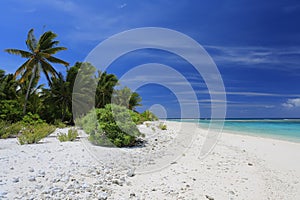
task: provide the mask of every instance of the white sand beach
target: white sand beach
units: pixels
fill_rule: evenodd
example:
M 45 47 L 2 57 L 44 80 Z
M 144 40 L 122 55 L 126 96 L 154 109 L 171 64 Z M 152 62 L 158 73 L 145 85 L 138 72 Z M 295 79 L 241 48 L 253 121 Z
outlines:
M 68 142 L 60 143 L 54 135 L 58 132 L 64 132 L 68 129 L 58 130 L 43 140 L 40 144 L 28 145 L 19 145 L 15 139 L 0 140 L 0 199 L 151 199 L 244 199 L 300 199 L 300 144 L 272 139 L 226 133 L 222 134 L 217 144 L 211 153 L 203 159 L 199 159 L 199 150 L 206 134 L 204 129 L 197 128 L 197 136 L 191 140 L 184 141 L 175 133 L 180 125 L 180 122 L 166 122 L 167 130 L 161 130 L 157 128 L 157 123 L 144 124 L 139 126 L 140 131 L 145 134 L 146 143 L 142 147 L 120 149 L 114 148 L 97 147 L 93 146 L 86 140 L 85 135 L 81 133 L 82 138 L 75 142 Z M 187 135 L 195 128 L 195 124 L 185 123 L 183 132 Z M 186 145 L 193 141 L 191 146 Z

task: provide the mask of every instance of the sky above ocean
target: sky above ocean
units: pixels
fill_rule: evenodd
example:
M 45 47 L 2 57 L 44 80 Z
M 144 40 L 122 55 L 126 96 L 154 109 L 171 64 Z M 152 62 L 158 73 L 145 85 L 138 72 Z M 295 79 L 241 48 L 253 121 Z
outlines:
M 133 0 L 124 1 L 96 0 L 87 1 L 55 0 L 45 0 L 41 1 L 31 0 L 2 0 L 0 4 L 0 16 L 1 36 L 0 49 L 13 48 L 26 49 L 25 41 L 27 33 L 31 28 L 35 28 L 35 34 L 39 35 L 44 31 L 51 30 L 57 34 L 61 45 L 67 47 L 67 51 L 59 53 L 57 57 L 64 59 L 74 65 L 76 61 L 84 61 L 86 57 L 99 43 L 113 35 L 131 29 L 145 27 L 161 27 L 171 29 L 184 34 L 198 42 L 208 53 L 215 63 L 221 75 L 226 92 L 227 117 L 232 118 L 300 118 L 300 2 L 291 0 L 261 1 L 256 0 L 228 1 L 220 1 L 184 0 L 180 1 L 162 0 L 145 1 Z M 193 68 L 189 62 L 177 55 L 160 49 L 144 49 L 135 51 L 122 56 L 113 62 L 106 71 L 117 74 L 118 78 L 134 67 L 148 63 L 159 63 L 171 66 L 184 76 L 191 85 L 197 96 L 197 104 L 200 109 L 201 117 L 209 117 L 211 113 L 211 100 L 204 80 Z M 187 99 L 183 102 L 178 101 L 173 91 L 159 84 L 148 84 L 137 89 L 143 99 L 143 106 L 138 110 L 142 110 L 153 107 L 163 116 L 166 112 L 168 117 L 180 117 L 180 103 L 189 104 L 196 104 Z M 1 51 L 0 56 L 0 69 L 4 69 L 8 73 L 13 73 L 25 60 Z M 171 82 L 180 88 L 182 83 L 166 74 L 159 74 L 163 79 Z M 56 70 L 65 71 L 64 67 L 56 65 Z M 191 118 L 195 117 L 191 111 Z M 153 67 L 153 70 L 160 70 Z

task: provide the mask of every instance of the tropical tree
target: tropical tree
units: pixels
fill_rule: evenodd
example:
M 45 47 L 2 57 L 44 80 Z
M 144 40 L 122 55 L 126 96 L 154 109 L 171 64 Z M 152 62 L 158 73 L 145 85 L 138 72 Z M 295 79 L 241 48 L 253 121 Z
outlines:
M 26 107 L 30 92 L 32 90 L 32 86 L 34 79 L 39 79 L 41 70 L 44 73 L 48 82 L 51 86 L 51 77 L 56 77 L 58 74 L 54 68 L 50 63 L 55 63 L 62 64 L 68 67 L 69 63 L 53 56 L 53 54 L 66 49 L 65 47 L 56 47 L 60 42 L 54 40 L 57 36 L 56 34 L 50 31 L 45 32 L 40 36 L 39 40 L 36 40 L 32 28 L 28 33 L 26 43 L 27 47 L 30 51 L 26 51 L 17 49 L 6 49 L 5 51 L 11 54 L 15 54 L 27 59 L 27 61 L 20 66 L 16 71 L 14 75 L 15 78 L 21 75 L 20 82 L 21 83 L 28 79 L 30 80 L 28 86 L 25 98 L 23 110 L 23 114 L 27 113 L 26 112 Z
M 136 110 L 134 109 L 138 106 L 142 106 L 143 105 L 139 103 L 143 100 L 142 99 L 141 97 L 137 92 L 133 92 L 131 95 L 130 99 L 129 100 L 129 104 L 128 108 L 131 110 Z
M 70 90 L 71 95 L 72 93 L 72 104 L 69 104 L 69 110 L 71 111 L 73 105 L 73 114 L 77 117 L 86 114 L 85 111 L 88 111 L 94 107 L 99 108 L 103 108 L 107 104 L 111 103 L 112 94 L 114 90 L 114 86 L 117 85 L 118 81 L 117 77 L 115 75 L 104 72 L 98 71 L 96 76 L 96 67 L 89 63 L 85 62 L 81 63 L 82 62 L 76 62 L 75 65 L 68 69 L 67 74 L 66 80 L 69 84 Z
M 49 105 L 53 106 L 60 117 L 61 121 L 67 120 L 66 119 L 66 114 L 72 112 L 69 109 L 72 102 L 72 96 L 69 82 L 66 81 L 61 73 L 59 73 L 58 78 L 52 78 L 52 83 L 49 89 L 44 89 L 44 92 L 46 97 L 45 102 Z
M 5 76 L 5 72 L 2 70 L 0 70 L 0 100 L 12 100 L 16 99 L 17 95 L 17 91 L 18 83 L 14 80 L 13 75 L 14 74 L 6 74 Z
M 142 101 L 142 100 L 139 94 L 135 92 L 132 92 L 130 88 L 126 87 L 123 88 L 118 90 L 117 90 L 114 92 L 113 103 L 122 106 L 124 106 L 131 110 L 136 110 L 134 109 L 138 106 L 141 106 L 140 102 Z
M 80 117 L 85 114 L 94 107 L 95 103 L 95 92 L 97 84 L 96 69 L 94 66 L 89 63 L 83 62 L 85 63 L 76 63 L 75 66 L 71 67 L 68 71 L 67 78 L 67 82 L 71 83 L 70 84 L 72 96 L 72 103 L 71 107 L 73 118 L 77 118 Z
M 14 80 L 13 75 L 14 74 L 5 74 L 5 72 L 4 71 L 0 69 L 0 120 L 5 120 L 13 122 L 20 120 L 22 118 L 22 114 L 20 106 L 20 102 L 18 100 L 17 91 L 18 83 Z
M 95 106 L 97 108 L 101 108 L 105 107 L 106 104 L 110 104 L 112 99 L 112 95 L 114 90 L 114 87 L 117 85 L 118 81 L 117 77 L 113 74 L 109 74 L 106 72 L 104 72 L 98 71 L 98 84 L 96 89 Z

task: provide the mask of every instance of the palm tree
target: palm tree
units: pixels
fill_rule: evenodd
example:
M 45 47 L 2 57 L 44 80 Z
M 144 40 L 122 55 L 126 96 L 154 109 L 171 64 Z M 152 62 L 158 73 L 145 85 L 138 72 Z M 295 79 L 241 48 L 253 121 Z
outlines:
M 61 73 L 59 73 L 58 78 L 55 79 L 53 78 L 51 87 L 49 89 L 45 89 L 44 92 L 45 93 L 46 93 L 47 98 L 47 102 L 51 105 L 52 105 L 59 109 L 57 109 L 61 118 L 61 121 L 64 121 L 66 116 L 67 112 L 72 110 L 68 110 L 72 102 L 72 95 L 70 91 L 70 86 L 69 82 L 66 81 Z
M 114 94 L 113 103 L 119 105 L 124 106 L 131 110 L 136 110 L 134 109 L 138 106 L 141 106 L 140 102 L 142 101 L 142 100 L 139 94 L 135 92 L 132 92 L 130 88 L 126 87 L 123 88 L 119 90 L 116 90 Z
M 134 109 L 138 106 L 142 106 L 143 105 L 139 103 L 143 100 L 142 99 L 141 97 L 137 92 L 133 92 L 131 95 L 130 99 L 129 100 L 129 109 L 132 110 L 136 110 Z
M 54 54 L 60 51 L 68 49 L 64 47 L 59 47 L 55 46 L 60 42 L 54 40 L 57 36 L 54 32 L 48 31 L 41 35 L 38 41 L 36 39 L 33 33 L 33 28 L 28 33 L 26 44 L 29 51 L 27 51 L 16 49 L 6 49 L 5 51 L 11 54 L 19 55 L 24 58 L 29 59 L 19 67 L 16 71 L 14 75 L 15 78 L 21 74 L 20 83 L 21 83 L 30 78 L 29 84 L 27 90 L 25 98 L 23 110 L 23 114 L 27 113 L 26 112 L 26 107 L 33 81 L 37 79 L 38 82 L 40 71 L 42 70 L 46 77 L 48 81 L 49 85 L 51 85 L 51 81 L 50 77 L 56 77 L 58 74 L 54 68 L 50 63 L 55 63 L 62 64 L 68 67 L 69 63 L 57 58 L 52 56 Z
M 116 76 L 113 74 L 109 74 L 106 72 L 104 72 L 98 71 L 98 82 L 96 90 L 95 105 L 96 108 L 102 108 L 107 104 L 111 103 L 112 96 L 114 89 L 114 87 L 118 84 L 118 80 Z
M 13 75 L 14 74 L 9 74 L 5 75 L 4 71 L 0 69 L 0 100 L 13 100 L 17 98 L 17 89 L 18 85 L 16 81 L 14 80 Z

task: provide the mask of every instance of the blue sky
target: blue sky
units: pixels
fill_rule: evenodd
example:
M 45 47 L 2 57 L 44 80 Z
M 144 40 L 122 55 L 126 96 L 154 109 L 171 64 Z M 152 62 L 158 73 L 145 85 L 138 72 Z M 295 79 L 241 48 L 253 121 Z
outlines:
M 73 64 L 77 61 L 83 61 L 89 52 L 98 44 L 112 35 L 130 29 L 142 27 L 162 27 L 176 30 L 189 36 L 202 45 L 214 60 L 222 76 L 226 90 L 227 102 L 227 117 L 234 118 L 244 117 L 248 118 L 263 117 L 261 118 L 280 117 L 284 118 L 293 117 L 300 117 L 300 8 L 300 2 L 289 0 L 263 1 L 254 0 L 228 1 L 203 1 L 199 0 L 181 1 L 164 0 L 144 1 L 135 0 L 113 1 L 107 0 L 97 1 L 45 0 L 41 1 L 31 0 L 22 1 L 12 0 L 2 0 L 0 4 L 0 14 L 1 38 L 0 49 L 13 48 L 26 49 L 25 43 L 26 35 L 30 28 L 34 28 L 36 35 L 40 35 L 43 31 L 51 30 L 57 33 L 62 46 L 66 46 L 69 50 L 59 53 L 57 56 Z M 108 71 L 120 76 L 127 70 L 135 66 L 152 62 L 161 63 L 172 66 L 187 77 L 197 94 L 201 117 L 210 117 L 210 101 L 201 76 L 197 76 L 188 63 L 177 56 L 164 51 L 146 49 L 141 51 L 131 53 L 122 57 L 114 62 Z M 148 108 L 155 104 L 161 104 L 167 112 L 169 117 L 180 117 L 179 105 L 175 95 L 168 89 L 158 85 L 146 85 L 137 90 L 143 98 L 143 106 L 140 110 Z M 0 68 L 5 70 L 9 73 L 13 73 L 24 60 L 15 56 L 1 52 L 0 57 Z M 57 70 L 64 71 L 64 67 L 56 66 Z M 161 105 L 156 107 L 161 109 Z

